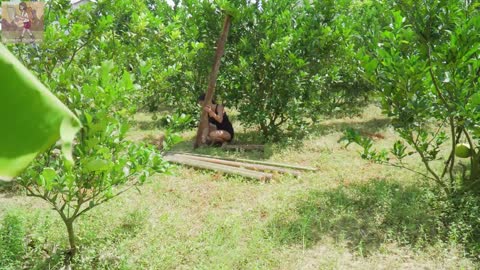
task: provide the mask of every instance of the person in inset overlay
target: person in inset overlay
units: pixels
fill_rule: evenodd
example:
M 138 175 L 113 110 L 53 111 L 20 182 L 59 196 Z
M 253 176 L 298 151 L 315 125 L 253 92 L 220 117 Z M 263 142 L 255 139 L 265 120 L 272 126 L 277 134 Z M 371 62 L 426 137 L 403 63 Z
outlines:
M 31 29 L 32 25 L 33 15 L 32 9 L 31 7 L 27 7 L 27 5 L 24 1 L 19 4 L 19 8 L 21 12 L 20 16 L 17 15 L 15 18 L 17 20 L 22 20 L 23 22 L 23 30 L 20 39 L 23 39 L 26 31 L 28 33 L 31 39 L 34 39 L 34 36 L 30 29 Z

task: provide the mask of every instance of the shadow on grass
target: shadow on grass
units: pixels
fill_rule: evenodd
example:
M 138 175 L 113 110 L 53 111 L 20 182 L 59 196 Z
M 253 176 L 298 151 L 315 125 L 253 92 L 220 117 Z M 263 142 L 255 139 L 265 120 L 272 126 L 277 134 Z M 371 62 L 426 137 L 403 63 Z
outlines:
M 343 132 L 348 128 L 352 128 L 361 132 L 369 133 L 376 132 L 383 130 L 389 126 L 391 122 L 391 120 L 387 118 L 376 118 L 365 121 L 352 121 L 350 122 L 346 121 L 327 123 L 320 123 L 312 126 L 310 133 L 316 135 L 324 135 L 336 132 Z
M 222 157 L 231 157 L 249 159 L 260 160 L 264 160 L 270 158 L 273 154 L 272 145 L 268 143 L 263 143 L 259 138 L 258 132 L 250 131 L 246 132 L 235 133 L 235 138 L 232 144 L 264 144 L 264 151 L 256 150 L 226 150 L 220 147 L 212 146 L 203 146 L 193 150 L 193 145 L 195 137 L 183 141 L 179 143 L 174 145 L 171 150 L 173 152 L 183 152 L 199 154 L 219 156 Z
M 16 196 L 20 194 L 22 190 L 21 186 L 19 185 L 14 181 L 6 181 L 0 180 L 0 194 L 3 194 L 4 197 L 9 198 Z
M 320 241 L 325 236 L 330 236 L 342 243 L 346 243 L 351 250 L 365 256 L 379 249 L 381 244 L 393 241 L 403 244 L 422 247 L 438 238 L 439 221 L 437 215 L 428 206 L 427 198 L 422 190 L 412 186 L 406 187 L 383 180 L 379 180 L 369 183 L 344 186 L 328 191 L 311 191 L 297 203 L 293 211 L 288 211 L 280 213 L 271 220 L 268 226 L 268 236 L 282 244 L 301 244 L 308 248 Z
M 44 261 L 38 260 L 32 261 L 33 265 L 27 265 L 28 269 L 40 270 L 45 269 L 60 269 L 64 266 L 64 262 L 66 254 L 69 251 L 61 249 L 58 249 L 54 252 L 49 254 L 44 250 L 41 251 L 44 253 L 44 256 L 48 256 L 47 258 L 43 260 Z
M 1 193 L 10 191 L 15 188 L 15 186 L 14 182 L 10 181 L 6 181 L 0 180 L 0 191 Z
M 121 269 L 122 259 L 116 252 L 114 247 L 121 244 L 123 241 L 127 241 L 134 238 L 144 230 L 149 214 L 147 210 L 137 209 L 123 216 L 119 225 L 111 229 L 110 233 L 102 237 L 98 237 L 98 230 L 101 230 L 103 222 L 85 222 L 76 224 L 78 228 L 83 227 L 82 230 L 77 230 L 77 237 L 82 240 L 77 242 L 78 248 L 77 254 L 73 259 L 73 269 Z M 37 243 L 29 247 L 34 254 L 39 257 L 30 258 L 32 264 L 27 269 L 62 269 L 68 249 L 66 247 L 51 249 L 51 245 L 45 246 L 45 243 Z M 46 256 L 40 256 L 39 251 Z
M 129 122 L 132 128 L 132 129 L 139 130 L 153 130 L 160 129 L 164 128 L 164 124 L 159 120 L 132 120 Z

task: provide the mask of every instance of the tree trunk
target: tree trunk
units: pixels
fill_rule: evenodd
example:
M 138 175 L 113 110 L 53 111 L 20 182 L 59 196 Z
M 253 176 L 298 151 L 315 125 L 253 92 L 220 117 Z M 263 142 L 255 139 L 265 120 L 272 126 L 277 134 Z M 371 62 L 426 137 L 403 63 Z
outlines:
M 228 13 L 225 18 L 222 32 L 220 37 L 217 43 L 217 47 L 213 65 L 209 80 L 208 88 L 205 96 L 204 105 L 211 105 L 212 97 L 213 99 L 216 83 L 221 61 L 221 57 L 223 56 L 226 42 L 232 18 Z M 207 127 L 208 129 L 208 115 L 206 111 L 205 112 L 202 107 L 200 122 L 194 146 L 195 149 L 202 144 L 202 134 Z
M 77 250 L 76 244 L 74 231 L 73 226 L 73 220 L 64 220 L 64 222 L 66 226 L 67 229 L 69 242 L 70 248 L 69 252 L 66 254 L 65 261 L 65 266 L 69 266 L 70 265 L 73 258 L 76 254 Z
M 268 138 L 270 134 L 269 133 L 269 129 L 265 123 L 263 121 L 260 125 L 260 128 L 264 137 L 264 138 Z

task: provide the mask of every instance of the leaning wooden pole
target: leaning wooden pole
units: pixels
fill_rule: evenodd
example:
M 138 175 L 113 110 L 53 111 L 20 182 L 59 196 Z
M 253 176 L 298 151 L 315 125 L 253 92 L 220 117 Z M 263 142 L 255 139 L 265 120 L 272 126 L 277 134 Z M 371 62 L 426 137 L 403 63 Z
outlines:
M 204 105 L 211 105 L 214 94 L 217 79 L 221 62 L 221 59 L 223 55 L 225 50 L 225 46 L 229 30 L 231 24 L 232 16 L 228 14 L 226 14 L 223 27 L 220 38 L 217 42 L 216 54 L 215 54 L 213 66 L 210 74 L 208 88 L 205 96 Z M 208 129 L 208 115 L 206 111 L 202 109 L 201 116 L 196 138 L 194 145 L 194 149 L 198 147 L 202 144 L 202 135 L 207 127 Z

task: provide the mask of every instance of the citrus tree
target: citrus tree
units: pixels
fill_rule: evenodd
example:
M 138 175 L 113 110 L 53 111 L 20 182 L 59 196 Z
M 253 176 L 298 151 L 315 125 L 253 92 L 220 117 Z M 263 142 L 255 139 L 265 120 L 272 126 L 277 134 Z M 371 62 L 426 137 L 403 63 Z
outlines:
M 388 22 L 372 27 L 376 32 L 371 32 L 372 41 L 365 40 L 359 58 L 363 65 L 366 76 L 377 86 L 377 94 L 381 101 L 383 111 L 393 119 L 392 124 L 403 139 L 395 143 L 391 150 L 375 151 L 370 140 L 362 138 L 352 131 L 348 132 L 347 139 L 364 147 L 363 157 L 383 163 L 402 167 L 406 167 L 402 160 L 408 156 L 417 154 L 425 168 L 424 172 L 417 172 L 436 183 L 447 195 L 459 191 L 480 192 L 480 153 L 479 149 L 480 129 L 478 122 L 480 115 L 480 95 L 478 87 L 480 73 L 479 54 L 480 38 L 478 34 L 480 23 L 478 5 L 467 1 L 451 1 L 425 1 L 421 3 L 414 1 L 390 1 L 387 7 L 382 8 L 383 2 L 374 1 L 364 6 L 370 18 L 388 13 Z M 445 145 L 449 148 L 445 156 L 442 150 Z M 456 154 L 464 159 L 459 161 Z M 459 146 L 461 142 L 468 146 Z
M 4 87 L 0 94 L 2 102 L 0 112 L 2 127 L 5 131 L 0 134 L 0 180 L 10 180 L 22 172 L 38 154 L 44 151 L 61 138 L 64 146 L 64 155 L 71 163 L 71 144 L 76 133 L 80 128 L 80 123 L 73 113 L 44 87 L 4 46 L 0 44 L 0 78 Z
M 208 77 L 214 53 L 214 48 L 218 33 L 221 28 L 222 15 L 218 6 L 210 1 L 182 1 L 181 5 L 172 7 L 164 1 L 152 1 L 152 5 L 146 18 L 154 18 L 156 21 L 149 24 L 149 28 L 154 29 L 155 34 L 150 35 L 147 42 L 149 49 L 141 51 L 143 61 L 136 67 L 141 79 L 146 87 L 143 99 L 144 108 L 153 112 L 165 107 L 174 107 L 178 114 L 185 113 L 197 115 L 196 99 L 200 93 L 206 91 Z
M 74 11 L 69 10 L 69 3 L 52 0 L 46 13 L 48 21 L 43 44 L 33 46 L 17 45 L 9 47 L 23 62 L 28 68 L 38 75 L 43 83 L 64 103 L 73 111 L 82 124 L 79 134 L 69 146 L 73 152 L 73 163 L 66 160 L 59 153 L 59 145 L 51 147 L 47 152 L 39 156 L 17 181 L 26 191 L 27 195 L 39 198 L 47 202 L 58 213 L 65 225 L 70 246 L 65 258 L 65 264 L 70 266 L 78 248 L 74 227 L 76 220 L 88 211 L 145 182 L 150 175 L 156 172 L 164 172 L 167 166 L 162 160 L 159 152 L 151 146 L 129 142 L 125 137 L 132 114 L 136 112 L 138 106 L 135 102 L 142 94 L 140 85 L 131 64 L 139 56 L 133 53 L 139 44 L 126 38 L 142 31 L 140 26 L 143 22 L 139 18 L 143 6 L 141 1 L 125 1 L 115 6 L 106 1 L 100 1 L 96 4 L 85 5 Z M 115 10 L 116 6 L 123 8 L 124 13 Z M 139 8 L 138 13 L 130 13 L 135 7 Z M 134 22 L 122 24 L 130 20 Z
M 213 60 L 217 38 L 222 26 L 224 11 L 234 15 L 217 83 L 216 98 L 227 106 L 235 108 L 240 112 L 239 119 L 243 125 L 260 129 L 266 138 L 278 138 L 282 130 L 304 130 L 308 123 L 314 123 L 323 115 L 347 112 L 355 113 L 359 105 L 363 104 L 370 85 L 359 74 L 353 47 L 346 43 L 351 32 L 346 25 L 344 11 L 352 1 L 323 1 L 319 2 L 301 1 L 222 1 L 182 1 L 181 5 L 170 6 L 163 1 L 151 0 L 143 18 L 148 27 L 142 35 L 146 36 L 142 44 L 137 45 L 142 48 L 134 62 L 133 69 L 138 80 L 144 88 L 143 103 L 147 110 L 156 111 L 166 106 L 173 107 L 178 113 L 197 114 L 196 97 L 206 91 L 208 77 Z
M 226 99 L 235 105 L 240 112 L 239 119 L 247 126 L 258 127 L 265 138 L 278 139 L 282 129 L 293 131 L 304 131 L 308 120 L 315 123 L 321 115 L 329 114 L 349 108 L 353 110 L 367 90 L 365 81 L 355 73 L 355 62 L 346 60 L 355 56 L 349 47 L 343 46 L 349 33 L 342 30 L 341 7 L 348 4 L 334 1 L 260 1 L 255 5 L 245 5 L 240 13 L 241 17 L 233 23 L 230 43 L 227 47 L 225 67 L 220 76 L 219 89 Z
M 83 127 L 73 147 L 74 165 L 70 164 L 64 161 L 58 153 L 58 147 L 53 147 L 34 161 L 34 164 L 16 181 L 26 189 L 27 195 L 37 197 L 47 201 L 60 216 L 67 229 L 70 248 L 67 258 L 67 263 L 76 254 L 77 246 L 73 227 L 75 220 L 83 214 L 134 187 L 145 182 L 148 177 L 155 172 L 164 172 L 166 167 L 156 149 L 140 144 L 135 144 L 126 140 L 125 135 L 128 129 L 127 112 L 119 109 L 115 111 L 115 107 L 125 104 L 116 104 L 120 96 L 132 86 L 125 72 L 124 78 L 118 79 L 113 75 L 108 75 L 102 79 L 111 78 L 98 84 L 96 83 L 103 80 L 94 76 L 89 77 L 92 84 L 84 83 L 82 93 L 72 104 L 88 104 L 89 108 L 81 105 L 75 106 Z M 107 64 L 97 69 L 103 76 L 112 72 Z

